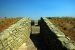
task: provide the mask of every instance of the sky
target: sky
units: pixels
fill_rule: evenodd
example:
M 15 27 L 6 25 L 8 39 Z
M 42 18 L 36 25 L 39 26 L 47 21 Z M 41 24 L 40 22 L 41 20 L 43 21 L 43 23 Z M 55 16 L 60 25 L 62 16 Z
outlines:
M 75 16 L 75 0 L 0 0 L 0 17 L 6 17 L 4 16 L 9 17 L 31 17 L 33 19 L 37 19 L 41 17 L 45 17 L 50 16 L 48 17 L 52 16 L 50 17 L 55 16 Z

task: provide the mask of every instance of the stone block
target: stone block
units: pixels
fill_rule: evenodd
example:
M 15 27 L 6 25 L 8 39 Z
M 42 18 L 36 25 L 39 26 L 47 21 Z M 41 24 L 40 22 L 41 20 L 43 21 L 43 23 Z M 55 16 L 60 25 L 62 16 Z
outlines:
M 4 47 L 2 44 L 1 40 L 0 43 L 0 50 Z

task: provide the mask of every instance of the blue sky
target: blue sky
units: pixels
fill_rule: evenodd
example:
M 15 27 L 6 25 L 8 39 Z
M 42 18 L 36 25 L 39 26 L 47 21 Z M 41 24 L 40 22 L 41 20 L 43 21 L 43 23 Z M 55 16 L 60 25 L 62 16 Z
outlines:
M 41 17 L 50 16 L 75 16 L 75 0 L 0 0 L 0 17 L 5 17 L 3 16 L 12 17 L 18 17 L 16 16 L 24 17 L 28 16 L 34 19 L 37 19 Z

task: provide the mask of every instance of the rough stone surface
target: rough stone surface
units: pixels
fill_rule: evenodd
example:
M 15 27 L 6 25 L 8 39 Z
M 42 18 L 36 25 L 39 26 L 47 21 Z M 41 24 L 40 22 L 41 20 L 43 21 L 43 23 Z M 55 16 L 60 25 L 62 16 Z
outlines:
M 31 19 L 29 18 L 24 18 L 20 20 L 19 21 L 12 25 L 7 29 L 0 33 L 0 50 L 20 50 L 24 49 L 26 50 L 27 49 L 28 50 L 29 48 L 35 50 L 36 50 L 36 49 L 33 44 L 31 40 L 30 40 L 31 26 Z M 26 45 L 27 48 L 25 49 L 25 48 L 21 48 L 22 46 Z M 29 46 L 30 45 L 32 46 Z M 19 48 L 20 46 L 20 49 Z
M 43 18 L 43 19 L 46 23 L 50 29 L 52 31 L 56 34 L 58 38 L 61 42 L 63 46 L 64 46 L 69 50 L 75 50 L 75 44 L 74 46 L 75 42 L 73 44 L 71 39 L 70 41 L 70 38 L 67 38 L 63 32 L 62 32 L 50 22 L 47 18 Z

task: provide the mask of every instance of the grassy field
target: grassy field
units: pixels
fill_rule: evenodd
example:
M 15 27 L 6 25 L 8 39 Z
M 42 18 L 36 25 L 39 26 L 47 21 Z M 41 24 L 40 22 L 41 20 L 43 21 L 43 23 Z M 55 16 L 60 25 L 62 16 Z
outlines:
M 1 32 L 5 29 L 9 27 L 11 25 L 15 23 L 21 19 L 22 18 L 0 18 L 0 32 Z
M 64 32 L 64 34 L 68 37 L 69 37 L 73 40 L 75 41 L 75 18 L 68 17 L 64 17 L 62 18 L 50 18 L 49 20 L 57 27 L 63 32 Z

